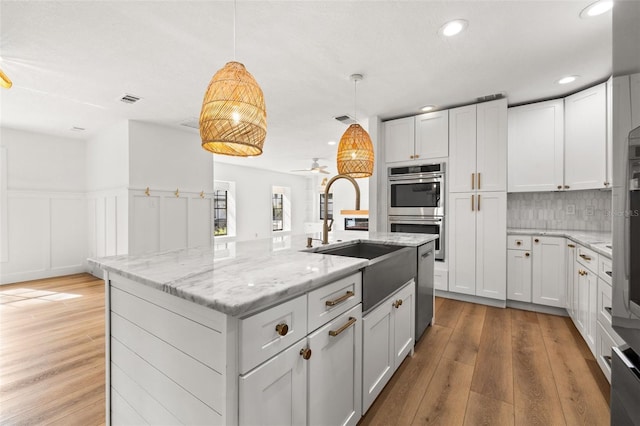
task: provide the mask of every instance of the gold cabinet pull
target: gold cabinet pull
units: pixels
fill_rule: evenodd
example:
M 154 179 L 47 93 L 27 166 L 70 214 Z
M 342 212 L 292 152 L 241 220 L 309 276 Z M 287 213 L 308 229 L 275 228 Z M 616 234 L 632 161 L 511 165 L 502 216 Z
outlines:
M 530 253 L 526 252 L 528 253 L 525 253 L 525 257 L 530 257 Z
M 277 332 L 280 336 L 286 336 L 288 332 L 289 328 L 287 324 L 285 323 L 279 323 L 281 324 L 277 324 L 275 328 Z
M 312 352 L 310 348 L 303 348 L 300 350 L 300 354 L 304 360 L 308 360 L 311 358 Z
M 329 331 L 329 335 L 333 337 L 337 336 L 347 329 L 357 321 L 357 319 L 353 317 L 349 317 L 349 319 L 347 323 L 346 323 L 338 329 L 336 330 L 331 330 Z
M 347 291 L 344 295 L 334 300 L 327 300 L 325 303 L 326 306 L 330 306 L 331 307 L 341 303 L 345 301 L 351 297 L 355 295 L 353 291 Z
M 567 246 L 570 248 L 574 248 L 577 247 L 573 244 L 568 244 Z
M 472 173 L 471 176 L 471 188 L 472 190 L 475 189 L 475 173 Z
M 474 211 L 475 211 L 475 197 L 476 196 L 472 195 L 471 200 L 471 210 Z
M 479 171 L 477 174 L 477 185 L 479 191 L 481 188 L 481 174 Z
M 480 211 L 481 209 L 481 196 L 482 195 L 478 194 L 478 200 L 477 211 Z
M 397 309 L 403 304 L 403 300 L 401 299 L 399 299 L 395 301 L 392 306 Z
M 582 258 L 587 261 L 591 261 L 592 260 L 591 257 L 588 256 L 584 254 L 582 254 L 578 255 Z

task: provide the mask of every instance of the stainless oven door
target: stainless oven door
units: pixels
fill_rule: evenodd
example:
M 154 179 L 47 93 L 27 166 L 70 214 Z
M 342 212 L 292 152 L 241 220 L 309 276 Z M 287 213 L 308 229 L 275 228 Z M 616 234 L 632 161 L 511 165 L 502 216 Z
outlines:
M 413 217 L 409 216 L 399 217 L 389 216 L 388 227 L 389 232 L 396 232 L 419 233 L 440 235 L 435 242 L 435 259 L 444 261 L 445 247 L 445 218 L 440 216 L 432 217 Z
M 437 216 L 444 216 L 444 187 L 442 175 L 434 175 L 436 176 L 414 179 L 389 179 L 388 204 L 388 215 Z

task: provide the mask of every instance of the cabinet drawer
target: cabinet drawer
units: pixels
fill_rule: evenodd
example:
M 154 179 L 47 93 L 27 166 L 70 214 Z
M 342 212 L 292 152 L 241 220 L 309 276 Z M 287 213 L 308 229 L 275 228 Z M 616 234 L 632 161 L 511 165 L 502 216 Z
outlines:
M 582 246 L 578 245 L 577 247 L 576 256 L 577 261 L 585 267 L 589 269 L 593 272 L 597 274 L 599 258 L 598 254 L 591 250 Z
M 243 374 L 264 361 L 280 352 L 307 335 L 307 294 L 299 297 L 249 317 L 240 321 L 239 330 L 240 345 L 239 349 L 240 359 L 240 373 Z
M 509 235 L 507 243 L 507 249 L 524 250 L 531 250 L 532 238 L 531 236 Z
M 599 277 L 609 284 L 612 284 L 612 260 L 603 256 L 600 256 L 598 265 L 599 265 L 598 269 L 598 273 Z
M 310 332 L 314 330 L 360 303 L 362 299 L 361 286 L 362 288 L 362 274 L 359 272 L 317 289 L 308 294 L 308 328 Z

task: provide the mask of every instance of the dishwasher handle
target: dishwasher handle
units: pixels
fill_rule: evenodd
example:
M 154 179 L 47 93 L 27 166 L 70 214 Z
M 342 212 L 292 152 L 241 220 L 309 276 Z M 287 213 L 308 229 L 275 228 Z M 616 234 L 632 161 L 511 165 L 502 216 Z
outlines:
M 426 258 L 433 254 L 433 249 L 431 249 L 421 255 L 422 260 L 423 259 L 427 259 Z

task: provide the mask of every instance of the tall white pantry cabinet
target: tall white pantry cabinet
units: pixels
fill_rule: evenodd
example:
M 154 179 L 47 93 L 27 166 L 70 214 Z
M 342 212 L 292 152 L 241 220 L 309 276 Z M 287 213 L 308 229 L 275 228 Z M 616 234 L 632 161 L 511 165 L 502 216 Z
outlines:
M 462 107 L 450 110 L 449 151 L 449 238 L 450 243 L 449 260 L 449 291 L 501 300 L 506 300 L 506 269 L 507 153 L 507 99 L 500 100 Z

